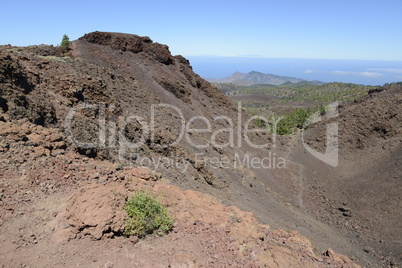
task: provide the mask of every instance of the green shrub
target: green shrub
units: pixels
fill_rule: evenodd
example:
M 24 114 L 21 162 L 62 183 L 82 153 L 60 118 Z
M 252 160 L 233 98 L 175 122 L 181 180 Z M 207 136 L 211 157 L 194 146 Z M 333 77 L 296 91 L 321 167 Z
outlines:
M 254 121 L 254 122 L 256 126 L 262 128 L 266 128 L 267 126 L 266 122 L 262 119 L 260 118 L 256 118 Z
M 154 233 L 154 232 L 160 235 L 162 235 L 172 229 L 173 223 L 171 217 L 168 213 L 166 208 L 162 205 L 159 199 L 153 194 L 149 192 L 141 191 L 136 191 L 134 195 L 129 198 L 125 205 L 125 209 L 128 214 L 129 218 L 125 223 L 125 235 L 131 235 L 142 236 L 147 234 Z

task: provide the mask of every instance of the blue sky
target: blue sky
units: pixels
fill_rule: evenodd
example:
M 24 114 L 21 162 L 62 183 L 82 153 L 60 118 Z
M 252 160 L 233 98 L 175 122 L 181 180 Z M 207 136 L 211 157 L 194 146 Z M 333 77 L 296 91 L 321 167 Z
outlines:
M 402 0 L 345 0 L 329 1 L 325 0 L 225 1 L 214 0 L 194 1 L 84 1 L 39 1 L 5 1 L 1 4 L 0 29 L 0 44 L 26 45 L 37 44 L 58 44 L 64 32 L 73 40 L 89 32 L 97 30 L 123 32 L 149 36 L 156 42 L 168 44 L 173 54 L 181 54 L 185 56 L 200 56 L 204 55 L 225 56 L 252 56 L 286 58 L 343 59 L 384 60 L 402 60 L 402 17 L 400 13 L 402 9 Z

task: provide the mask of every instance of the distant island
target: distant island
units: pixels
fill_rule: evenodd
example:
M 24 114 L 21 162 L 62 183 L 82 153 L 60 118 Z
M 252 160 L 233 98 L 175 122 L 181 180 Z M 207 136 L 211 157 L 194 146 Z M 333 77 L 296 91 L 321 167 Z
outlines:
M 212 83 L 229 83 L 241 86 L 250 86 L 258 84 L 277 85 L 281 85 L 285 83 L 294 83 L 294 84 L 302 82 L 308 82 L 315 85 L 321 85 L 325 82 L 317 81 L 307 81 L 303 79 L 293 77 L 285 76 L 280 76 L 272 74 L 267 73 L 267 74 L 255 71 L 252 71 L 248 73 L 235 72 L 232 75 L 222 79 L 212 79 L 206 78 L 206 80 Z

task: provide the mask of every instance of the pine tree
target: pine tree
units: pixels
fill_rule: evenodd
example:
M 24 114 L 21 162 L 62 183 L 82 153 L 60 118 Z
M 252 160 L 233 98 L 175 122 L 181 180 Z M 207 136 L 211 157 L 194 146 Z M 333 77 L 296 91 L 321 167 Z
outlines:
M 71 41 L 70 41 L 68 36 L 65 34 L 64 34 L 61 42 L 60 47 L 68 48 L 71 43 Z

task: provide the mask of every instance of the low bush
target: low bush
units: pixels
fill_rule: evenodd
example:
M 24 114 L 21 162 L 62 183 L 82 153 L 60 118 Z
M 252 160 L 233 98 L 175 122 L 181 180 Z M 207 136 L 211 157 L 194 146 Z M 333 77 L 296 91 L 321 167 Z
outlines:
M 125 223 L 125 235 L 131 235 L 142 236 L 147 234 L 154 233 L 161 235 L 165 234 L 172 228 L 173 224 L 171 217 L 168 213 L 166 208 L 162 205 L 158 197 L 153 194 L 149 192 L 141 191 L 136 191 L 134 195 L 130 197 L 126 203 L 125 209 L 128 214 L 129 218 Z

